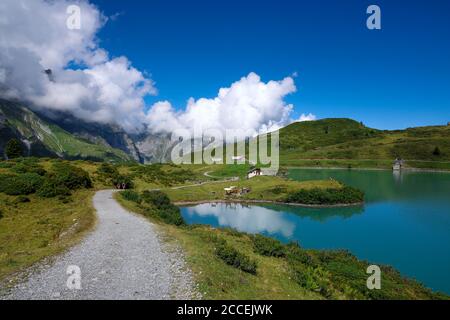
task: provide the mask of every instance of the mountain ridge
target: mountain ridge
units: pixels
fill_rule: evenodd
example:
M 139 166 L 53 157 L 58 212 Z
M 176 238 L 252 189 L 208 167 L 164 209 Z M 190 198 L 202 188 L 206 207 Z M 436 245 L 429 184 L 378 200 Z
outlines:
M 26 152 L 28 156 L 48 157 L 57 157 L 71 160 L 78 159 L 101 161 L 123 162 L 132 161 L 132 158 L 123 151 L 103 145 L 93 143 L 87 140 L 75 136 L 60 127 L 55 123 L 43 119 L 30 109 L 19 102 L 14 102 L 0 99 L 0 154 L 4 155 L 4 149 L 6 144 L 9 140 L 14 138 L 20 140 L 26 148 Z
M 145 164 L 170 162 L 170 154 L 174 145 L 171 141 L 169 134 L 154 134 L 147 132 L 131 134 L 116 125 L 85 122 L 66 113 L 50 113 L 32 110 L 22 103 L 0 99 L 0 154 L 4 154 L 4 147 L 8 140 L 16 138 L 22 141 L 27 148 L 27 155 L 119 162 L 134 161 Z M 306 160 L 329 160 L 336 159 L 357 161 L 363 159 L 382 160 L 388 162 L 396 158 L 435 162 L 450 161 L 450 125 L 416 127 L 403 130 L 381 130 L 367 127 L 361 122 L 346 118 L 330 118 L 313 121 L 296 122 L 280 129 L 280 161 L 282 165 L 304 165 Z

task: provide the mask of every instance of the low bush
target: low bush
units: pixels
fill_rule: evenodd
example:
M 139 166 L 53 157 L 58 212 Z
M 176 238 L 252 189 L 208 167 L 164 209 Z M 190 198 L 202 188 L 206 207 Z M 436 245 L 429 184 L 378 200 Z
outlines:
M 32 163 L 23 161 L 17 163 L 11 168 L 11 172 L 12 171 L 19 174 L 30 173 L 34 173 L 43 176 L 46 174 L 46 170 L 44 169 L 39 165 L 35 163 Z
M 109 184 L 115 187 L 119 185 L 122 187 L 123 183 L 126 185 L 126 189 L 130 189 L 134 188 L 133 179 L 129 176 L 120 174 L 117 167 L 107 163 L 102 163 L 102 165 L 97 169 L 96 173 L 101 181 L 102 180 L 105 184 Z
M 0 220 L 4 217 L 3 213 L 0 209 Z
M 141 203 L 141 198 L 139 194 L 139 193 L 136 192 L 131 190 L 126 190 L 122 192 L 121 191 L 121 196 L 126 200 L 131 201 L 137 203 Z
M 157 207 L 165 206 L 171 204 L 170 200 L 166 194 L 160 191 L 144 191 L 142 194 L 142 198 L 145 203 L 151 204 Z
M 289 264 L 290 271 L 291 275 L 291 278 L 302 287 L 310 290 L 313 289 L 317 289 L 318 287 L 314 280 L 312 276 L 312 270 L 302 264 Z
M 14 163 L 10 161 L 0 161 L 0 168 L 3 169 L 8 169 L 13 167 L 14 165 Z
M 158 191 L 144 191 L 140 197 L 143 202 L 151 206 L 150 210 L 154 211 L 154 212 L 162 221 L 166 223 L 171 224 L 178 226 L 185 225 L 185 221 L 181 215 L 180 210 L 177 206 L 173 205 L 170 200 L 164 192 Z
M 274 257 L 283 257 L 285 256 L 285 252 L 283 244 L 280 241 L 270 238 L 259 235 L 256 235 L 252 237 L 252 239 L 253 245 L 256 252 L 261 255 L 265 256 Z
M 113 186 L 121 185 L 120 186 L 122 187 L 125 183 L 125 189 L 133 189 L 134 187 L 134 183 L 131 177 L 127 175 L 124 175 L 120 174 L 115 176 L 110 180 Z
M 87 171 L 69 164 L 57 162 L 53 164 L 52 173 L 49 174 L 50 180 L 60 186 L 64 186 L 70 190 L 74 190 L 82 188 L 92 188 L 92 182 Z
M 272 188 L 267 191 L 271 193 L 273 194 L 278 195 L 279 195 L 287 192 L 287 188 L 284 186 L 276 186 Z
M 0 192 L 4 193 L 5 191 L 8 187 L 8 182 L 10 178 L 16 177 L 16 175 L 8 174 L 6 174 L 0 173 Z
M 364 192 L 352 187 L 347 186 L 337 189 L 330 188 L 326 189 L 322 189 L 316 188 L 308 190 L 304 189 L 291 193 L 286 197 L 285 202 L 290 203 L 297 203 L 311 205 L 324 205 L 345 204 L 358 203 L 364 201 Z
M 158 209 L 158 215 L 165 223 L 172 224 L 178 226 L 185 225 L 185 221 L 181 215 L 180 210 L 179 208 L 171 204 L 171 205 L 164 207 Z
M 13 159 L 18 158 L 23 156 L 24 152 L 24 146 L 22 142 L 20 140 L 16 139 L 12 139 L 7 142 L 7 143 L 4 149 L 5 156 L 9 159 Z
M 244 236 L 245 234 L 246 233 L 241 232 L 236 229 L 229 227 L 225 227 L 221 229 L 223 232 L 234 237 L 238 237 L 239 238 Z
M 287 261 L 291 263 L 300 263 L 309 266 L 316 267 L 318 264 L 315 258 L 305 250 L 300 247 L 297 243 L 290 243 L 284 246 L 284 248 Z
M 239 252 L 234 248 L 231 245 L 227 244 L 225 240 L 222 239 L 216 243 L 216 255 L 227 264 L 248 273 L 252 274 L 256 274 L 257 270 L 257 263 L 244 254 Z
M 66 196 L 70 195 L 70 190 L 66 186 L 62 184 L 58 181 L 50 178 L 45 180 L 41 187 L 37 190 L 37 195 L 43 198 L 51 198 L 59 196 Z
M 196 174 L 191 170 L 187 169 L 174 165 L 170 165 L 169 167 L 165 167 L 160 164 L 154 164 L 150 166 L 135 166 L 132 168 L 133 176 L 138 177 L 146 182 L 151 183 L 155 183 L 167 186 L 184 183 L 187 181 L 192 181 L 196 179 Z
M 15 176 L 10 176 L 2 180 L 0 191 L 8 195 L 15 196 L 24 195 L 28 195 L 34 193 L 42 185 L 44 178 L 34 173 L 28 173 Z
M 114 166 L 110 164 L 106 163 L 102 163 L 99 167 L 96 172 L 97 174 L 104 177 L 109 178 L 113 177 L 115 175 L 119 174 L 118 169 Z

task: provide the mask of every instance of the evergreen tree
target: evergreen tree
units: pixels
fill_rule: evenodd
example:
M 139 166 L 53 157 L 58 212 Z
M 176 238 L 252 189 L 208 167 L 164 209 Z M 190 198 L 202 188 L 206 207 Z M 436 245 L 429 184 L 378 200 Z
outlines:
M 8 159 L 12 159 L 17 158 L 23 156 L 23 146 L 21 142 L 19 140 L 15 139 L 10 139 L 6 145 L 5 149 L 5 153 Z
M 433 150 L 433 155 L 438 156 L 442 155 L 441 154 L 439 147 L 435 147 L 434 152 Z

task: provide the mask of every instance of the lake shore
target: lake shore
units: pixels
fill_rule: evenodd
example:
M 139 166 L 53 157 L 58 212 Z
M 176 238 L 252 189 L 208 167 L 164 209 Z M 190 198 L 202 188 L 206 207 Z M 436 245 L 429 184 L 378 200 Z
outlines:
M 386 168 L 357 168 L 335 167 L 326 167 L 320 166 L 322 167 L 306 166 L 287 166 L 282 168 L 289 170 L 292 169 L 299 169 L 312 170 L 316 169 L 321 170 L 339 170 L 360 171 L 393 171 L 392 169 Z M 419 172 L 442 173 L 450 173 L 450 170 L 435 169 L 427 168 L 403 168 L 400 172 Z
M 226 199 L 222 199 L 220 200 L 208 200 L 188 201 L 184 201 L 174 202 L 174 205 L 181 207 L 193 206 L 202 204 L 213 203 L 224 203 L 247 204 L 273 204 L 293 206 L 297 207 L 314 208 L 335 208 L 344 207 L 363 206 L 366 202 L 361 202 L 346 204 L 322 205 L 316 205 L 296 203 L 281 202 L 268 200 L 261 200 L 241 199 L 243 200 L 233 199 L 228 200 Z

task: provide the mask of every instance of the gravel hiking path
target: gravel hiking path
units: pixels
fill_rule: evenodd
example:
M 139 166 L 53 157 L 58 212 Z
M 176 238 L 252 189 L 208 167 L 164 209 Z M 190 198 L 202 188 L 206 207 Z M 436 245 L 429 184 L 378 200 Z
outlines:
M 62 255 L 44 261 L 29 269 L 23 276 L 23 280 L 3 294 L 0 299 L 21 299 L 67 300 L 72 299 L 88 300 L 107 299 L 129 300 L 154 299 L 158 300 L 169 299 L 196 299 L 200 298 L 195 287 L 192 275 L 185 263 L 183 254 L 180 248 L 174 245 L 170 245 L 160 239 L 155 226 L 143 217 L 129 212 L 120 206 L 113 198 L 114 190 L 98 191 L 93 200 L 94 206 L 97 211 L 98 221 L 95 229 L 85 239 Z M 67 283 L 70 276 L 67 272 L 69 266 L 79 266 L 81 273 L 81 289 L 69 289 Z

